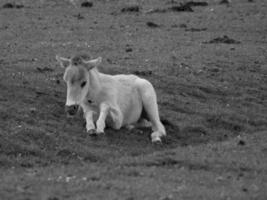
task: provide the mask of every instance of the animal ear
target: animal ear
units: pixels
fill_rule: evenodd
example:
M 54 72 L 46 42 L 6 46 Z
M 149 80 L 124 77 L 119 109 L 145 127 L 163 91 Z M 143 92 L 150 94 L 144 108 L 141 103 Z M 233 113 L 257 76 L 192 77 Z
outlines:
M 60 64 L 61 67 L 64 68 L 68 67 L 71 61 L 70 59 L 58 56 L 59 55 L 56 55 L 56 59 Z
M 84 61 L 84 63 L 86 66 L 88 70 L 92 70 L 91 69 L 96 67 L 99 66 L 102 61 L 102 57 L 98 57 L 98 58 L 87 61 Z

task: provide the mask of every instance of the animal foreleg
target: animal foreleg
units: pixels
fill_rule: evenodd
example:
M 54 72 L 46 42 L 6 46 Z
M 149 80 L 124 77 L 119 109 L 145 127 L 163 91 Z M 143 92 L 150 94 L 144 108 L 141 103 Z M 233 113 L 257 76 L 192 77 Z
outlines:
M 95 132 L 95 127 L 93 119 L 93 116 L 94 112 L 92 111 L 88 111 L 84 113 L 84 116 L 86 120 L 86 129 L 89 134 L 94 134 Z
M 99 117 L 96 123 L 97 128 L 96 131 L 99 135 L 99 133 L 104 133 L 105 125 L 105 121 L 109 111 L 109 106 L 105 103 L 101 103 L 100 106 L 100 112 Z

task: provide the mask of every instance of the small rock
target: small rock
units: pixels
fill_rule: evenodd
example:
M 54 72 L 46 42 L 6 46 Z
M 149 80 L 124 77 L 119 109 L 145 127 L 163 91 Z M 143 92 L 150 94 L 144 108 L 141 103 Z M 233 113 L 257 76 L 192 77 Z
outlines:
M 219 182 L 224 180 L 225 179 L 221 176 L 220 176 L 216 178 L 216 182 L 217 180 Z
M 76 176 L 67 176 L 65 179 L 65 180 L 67 183 L 71 181 L 71 180 L 76 178 Z
M 30 108 L 30 112 L 33 113 L 35 113 L 37 109 L 35 107 L 31 107 L 33 108 Z

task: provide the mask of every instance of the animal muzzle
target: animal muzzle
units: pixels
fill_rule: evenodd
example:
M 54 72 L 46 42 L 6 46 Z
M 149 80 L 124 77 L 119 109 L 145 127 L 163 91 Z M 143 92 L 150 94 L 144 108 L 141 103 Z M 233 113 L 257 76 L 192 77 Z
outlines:
M 78 110 L 79 106 L 77 105 L 73 105 L 67 106 L 66 104 L 65 109 L 65 111 L 67 114 L 72 116 L 76 114 Z

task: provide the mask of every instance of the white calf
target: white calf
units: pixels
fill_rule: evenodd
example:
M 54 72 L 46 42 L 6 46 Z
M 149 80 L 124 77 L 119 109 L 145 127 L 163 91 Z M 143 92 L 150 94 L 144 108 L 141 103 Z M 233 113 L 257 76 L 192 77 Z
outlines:
M 89 134 L 96 134 L 103 133 L 107 123 L 107 125 L 115 129 L 119 129 L 124 126 L 125 127 L 138 124 L 146 118 L 151 122 L 153 133 L 151 134 L 152 142 L 161 141 L 161 137 L 167 135 L 164 127 L 160 120 L 159 115 L 156 94 L 152 84 L 146 80 L 134 75 L 111 75 L 100 73 L 97 68 L 103 59 L 100 57 L 96 59 L 88 60 L 88 56 L 84 55 L 73 56 L 71 59 L 56 56 L 56 58 L 62 67 L 65 68 L 64 79 L 67 85 L 66 111 L 71 115 L 75 114 L 79 106 L 81 106 L 84 112 L 84 116 L 86 120 L 86 128 Z

